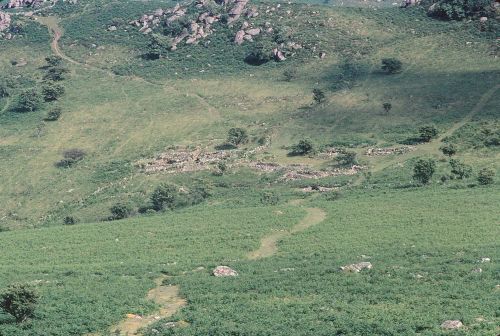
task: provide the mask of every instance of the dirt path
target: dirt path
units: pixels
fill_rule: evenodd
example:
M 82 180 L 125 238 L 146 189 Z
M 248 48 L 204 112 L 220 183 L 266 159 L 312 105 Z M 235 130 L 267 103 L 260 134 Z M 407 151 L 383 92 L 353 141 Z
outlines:
M 282 239 L 298 232 L 306 230 L 308 228 L 320 223 L 326 219 L 326 212 L 319 208 L 305 208 L 307 214 L 302 220 L 288 231 L 282 231 L 273 233 L 261 239 L 261 246 L 256 250 L 251 252 L 246 256 L 250 260 L 255 260 L 269 257 L 275 254 L 278 250 L 277 242 Z M 292 201 L 291 204 L 297 206 L 301 204 L 297 201 Z
M 150 290 L 147 295 L 147 298 L 160 306 L 159 310 L 147 316 L 140 316 L 132 314 L 127 315 L 127 318 L 115 326 L 111 328 L 110 332 L 114 335 L 131 336 L 136 335 L 138 336 L 143 335 L 138 331 L 161 319 L 167 318 L 173 315 L 182 307 L 186 305 L 186 301 L 179 296 L 179 286 L 174 286 L 164 285 L 164 280 L 168 279 L 167 275 L 159 278 L 155 281 L 156 287 Z

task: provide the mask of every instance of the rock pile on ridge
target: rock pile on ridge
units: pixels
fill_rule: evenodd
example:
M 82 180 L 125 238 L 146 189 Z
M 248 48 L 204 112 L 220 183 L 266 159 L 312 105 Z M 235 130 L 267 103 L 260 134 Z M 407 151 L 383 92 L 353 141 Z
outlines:
M 31 7 L 36 7 L 43 3 L 46 0 L 11 0 L 1 7 L 3 8 L 10 9 L 14 8 Z
M 233 270 L 233 269 L 227 266 L 217 266 L 212 272 L 212 274 L 216 277 L 233 277 L 238 276 L 238 275 L 237 271 Z
M 7 13 L 1 12 L 0 10 L 0 38 L 4 38 L 8 39 L 12 38 L 12 36 L 10 32 L 9 32 L 11 24 L 11 16 Z

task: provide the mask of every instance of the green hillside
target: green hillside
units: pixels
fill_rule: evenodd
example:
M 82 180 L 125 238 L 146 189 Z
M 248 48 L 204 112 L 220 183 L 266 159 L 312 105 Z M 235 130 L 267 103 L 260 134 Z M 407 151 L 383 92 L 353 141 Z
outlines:
M 239 2 L 225 2 L 117 1 L 49 1 L 35 8 L 1 9 L 8 27 L 0 31 L 0 251 L 0 292 L 13 283 L 27 283 L 41 294 L 33 317 L 19 324 L 0 308 L 0 336 L 73 335 L 233 335 L 486 335 L 499 333 L 498 325 L 500 160 L 500 64 L 498 60 L 498 8 L 482 7 L 462 20 L 442 20 L 427 14 L 429 3 L 403 8 L 390 2 L 335 1 L 249 2 L 240 17 L 232 12 Z M 213 267 L 227 264 L 240 274 L 233 278 L 212 277 Z M 374 267 L 354 274 L 339 271 L 341 266 L 368 261 Z M 440 326 L 445 320 L 460 320 L 463 326 L 451 332 Z M 396 63 L 395 69 L 384 69 L 383 61 Z

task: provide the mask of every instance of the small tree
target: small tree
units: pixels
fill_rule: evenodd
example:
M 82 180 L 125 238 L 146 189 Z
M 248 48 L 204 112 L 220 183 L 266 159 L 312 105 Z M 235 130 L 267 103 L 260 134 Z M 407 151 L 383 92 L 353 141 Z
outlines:
M 248 135 L 246 130 L 242 128 L 231 128 L 228 132 L 227 142 L 235 146 L 248 142 Z
M 32 112 L 40 108 L 43 102 L 42 96 L 38 90 L 34 89 L 30 89 L 21 93 L 18 99 L 18 103 L 17 110 L 20 112 Z
M 11 315 L 15 318 L 17 323 L 21 323 L 34 316 L 35 309 L 38 302 L 39 296 L 37 292 L 30 286 L 26 284 L 12 284 L 0 294 L 0 308 L 7 313 Z
M 56 67 L 62 64 L 63 60 L 60 56 L 55 55 L 51 55 L 45 58 L 45 59 L 48 65 L 52 67 Z
M 450 162 L 451 169 L 451 173 L 457 176 L 459 178 L 457 179 L 462 179 L 470 177 L 472 173 L 472 167 L 463 163 L 458 160 L 454 159 L 451 159 Z
M 388 113 L 392 108 L 392 104 L 388 102 L 387 102 L 383 104 L 383 107 L 386 113 Z
M 429 126 L 424 126 L 419 129 L 420 136 L 420 140 L 423 142 L 428 142 L 432 139 L 436 137 L 437 137 L 438 133 L 439 133 L 436 127 L 432 125 L 427 125 Z
M 166 209 L 173 209 L 175 206 L 179 198 L 179 192 L 177 187 L 173 185 L 167 184 L 162 184 L 156 188 L 151 196 L 151 200 L 154 210 L 159 211 Z
M 114 205 L 110 208 L 110 209 L 112 216 L 109 218 L 112 220 L 117 220 L 127 218 L 132 214 L 132 208 L 128 205 L 124 203 L 118 203 Z
M 297 76 L 297 70 L 294 68 L 289 68 L 291 69 L 286 69 L 283 73 L 283 74 L 285 81 L 290 82 L 296 78 Z
M 484 168 L 480 170 L 478 174 L 477 180 L 479 184 L 484 185 L 493 184 L 495 176 L 495 172 L 493 169 L 489 168 Z
M 312 140 L 308 138 L 303 138 L 305 139 L 302 139 L 296 144 L 292 146 L 292 150 L 290 154 L 295 155 L 305 155 L 309 154 L 314 153 L 315 149 L 315 146 Z
M 425 184 L 429 183 L 435 171 L 436 167 L 436 165 L 435 160 L 431 159 L 419 159 L 416 163 L 414 167 L 414 171 L 413 178 L 419 181 L 420 183 Z
M 65 93 L 65 89 L 62 85 L 52 82 L 47 82 L 43 85 L 42 90 L 45 101 L 52 101 L 56 100 Z
M 326 96 L 323 90 L 319 89 L 320 88 L 317 88 L 313 89 L 313 98 L 316 103 L 316 104 L 320 104 L 324 102 L 326 100 Z
M 382 65 L 381 66 L 382 70 L 388 74 L 394 74 L 402 71 L 402 62 L 399 60 L 395 58 L 385 58 L 381 60 Z
M 457 150 L 456 146 L 453 144 L 446 144 L 441 147 L 440 148 L 440 149 L 444 155 L 446 155 L 450 157 L 456 154 Z
M 62 114 L 62 109 L 59 107 L 54 107 L 53 109 L 49 111 L 45 119 L 47 121 L 57 121 L 60 117 Z

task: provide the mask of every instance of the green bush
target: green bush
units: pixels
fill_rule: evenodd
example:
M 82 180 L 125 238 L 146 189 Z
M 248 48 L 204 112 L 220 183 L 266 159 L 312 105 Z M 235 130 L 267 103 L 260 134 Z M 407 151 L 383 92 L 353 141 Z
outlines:
M 62 85 L 52 82 L 45 82 L 42 88 L 44 99 L 47 102 L 56 100 L 65 93 L 65 89 Z
M 9 96 L 10 94 L 8 86 L 4 83 L 0 83 L 0 98 L 4 98 Z
M 311 154 L 315 152 L 315 146 L 313 142 L 310 138 L 305 138 L 303 139 L 302 139 L 296 144 L 292 146 L 292 151 L 288 154 L 293 155 L 304 155 Z
M 357 154 L 355 152 L 349 151 L 345 151 L 345 152 L 340 154 L 337 158 L 338 163 L 343 166 L 351 167 L 354 165 L 358 164 L 357 158 Z
M 47 121 L 56 121 L 61 117 L 62 113 L 62 109 L 59 107 L 54 107 L 53 109 L 49 111 L 45 119 Z
M 413 178 L 420 182 L 420 183 L 425 184 L 429 183 L 434 173 L 436 168 L 436 164 L 435 160 L 431 159 L 419 159 L 416 163 L 413 170 L 414 174 L 413 173 Z
M 478 173 L 478 175 L 477 180 L 479 184 L 484 185 L 493 184 L 495 176 L 496 175 L 494 170 L 490 168 L 482 168 Z
M 457 150 L 457 147 L 453 144 L 446 144 L 442 146 L 441 145 L 440 149 L 444 155 L 446 155 L 450 157 L 456 154 Z
M 57 81 L 61 81 L 66 79 L 69 72 L 69 70 L 63 67 L 58 66 L 56 67 L 51 67 L 49 68 L 44 76 L 44 80 Z
M 419 136 L 421 141 L 424 142 L 428 142 L 437 136 L 439 133 L 438 129 L 434 126 L 432 125 L 428 125 L 420 128 L 419 129 Z
M 429 9 L 429 14 L 432 16 L 447 20 L 461 20 L 471 16 L 491 16 L 494 12 L 491 4 L 491 0 L 441 0 L 432 5 Z
M 402 71 L 402 62 L 399 60 L 395 58 L 383 58 L 381 62 L 381 69 L 388 74 L 394 74 Z
M 41 94 L 38 90 L 34 89 L 30 89 L 21 93 L 18 98 L 17 111 L 22 113 L 27 112 L 31 112 L 35 111 L 39 109 L 43 103 L 43 98 Z
M 80 161 L 83 160 L 86 155 L 86 152 L 80 149 L 76 148 L 72 149 L 70 149 L 63 152 L 63 159 L 57 163 L 56 164 L 57 167 L 62 168 L 69 168 L 71 167 Z
M 472 174 L 472 167 L 468 165 L 463 163 L 456 159 L 451 159 L 450 162 L 451 169 L 451 173 L 457 176 L 458 179 L 462 179 L 470 177 Z
M 45 58 L 45 59 L 47 63 L 50 67 L 56 67 L 61 65 L 63 61 L 63 60 L 60 56 L 54 55 L 52 55 Z
M 313 99 L 316 104 L 321 104 L 326 100 L 326 96 L 323 90 L 319 89 L 320 88 L 317 88 L 313 89 Z
M 26 284 L 12 284 L 0 294 L 0 308 L 5 312 L 11 315 L 15 318 L 17 323 L 21 323 L 34 316 L 35 309 L 38 302 L 39 296 L 35 289 Z
M 169 184 L 162 184 L 157 187 L 153 192 L 151 196 L 151 200 L 154 210 L 159 211 L 167 209 L 171 209 L 175 208 L 180 198 L 180 194 L 178 189 L 176 186 Z
M 65 218 L 64 216 L 63 223 L 66 225 L 73 225 L 77 223 L 78 221 L 75 217 L 71 216 L 66 216 Z
M 110 208 L 111 214 L 110 220 L 117 220 L 127 218 L 131 215 L 133 210 L 132 209 L 128 204 L 122 203 L 117 203 Z

